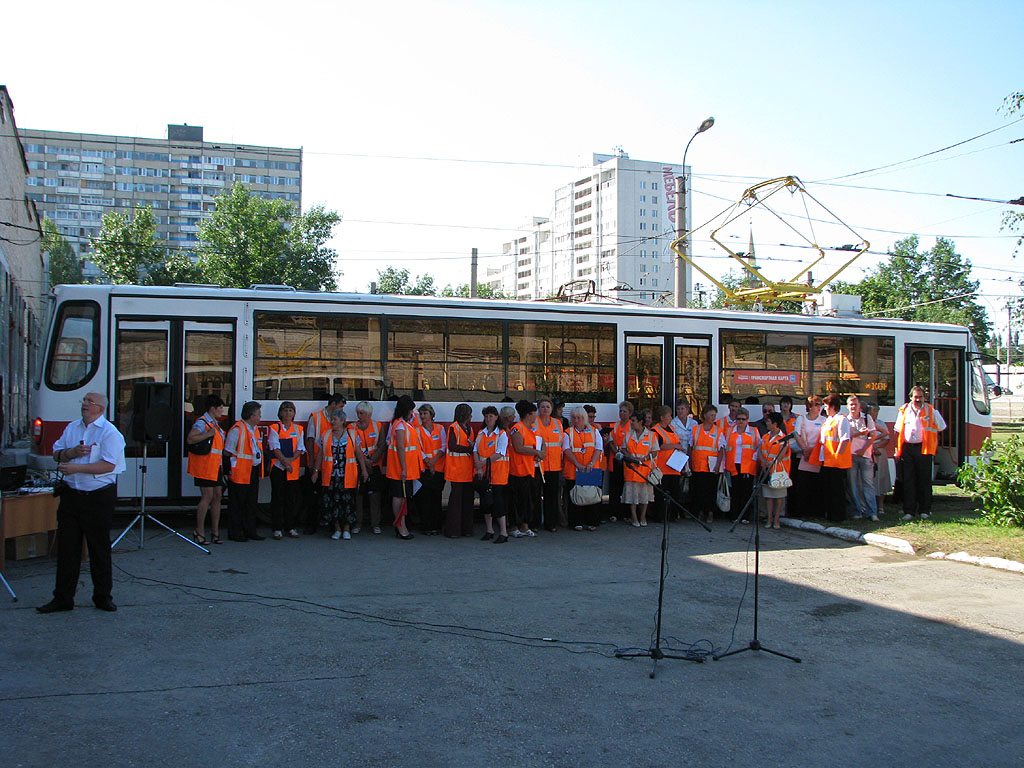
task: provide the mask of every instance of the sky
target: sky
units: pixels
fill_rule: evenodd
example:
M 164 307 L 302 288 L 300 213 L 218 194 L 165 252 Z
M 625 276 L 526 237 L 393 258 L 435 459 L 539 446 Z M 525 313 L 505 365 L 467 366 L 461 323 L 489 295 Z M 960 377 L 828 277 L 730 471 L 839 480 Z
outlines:
M 1019 7 L 1007 2 L 710 2 L 499 1 L 290 2 L 143 4 L 107 0 L 85 6 L 60 0 L 40 11 L 23 3 L 4 10 L 5 40 L 0 52 L 0 79 L 12 95 L 18 127 L 163 138 L 168 122 L 204 126 L 206 140 L 303 148 L 303 208 L 321 204 L 343 216 L 332 243 L 340 255 L 341 290 L 363 291 L 387 265 L 433 276 L 438 287 L 469 282 L 470 249 L 478 247 L 482 274 L 531 216 L 551 216 L 555 188 L 575 179 L 593 152 L 610 153 L 620 146 L 633 159 L 679 163 L 688 140 L 705 117 L 715 116 L 715 127 L 695 139 L 686 158 L 693 171 L 692 224 L 703 225 L 738 200 L 745 188 L 776 177 L 797 175 L 811 196 L 777 194 L 779 219 L 762 210 L 743 211 L 721 235 L 745 251 L 751 230 L 762 268 L 774 280 L 792 277 L 807 265 L 806 241 L 838 246 L 860 237 L 871 247 L 841 279 L 858 280 L 900 238 L 916 233 L 927 249 L 938 235 L 952 239 L 981 282 L 980 301 L 1004 329 L 1007 297 L 1020 295 L 1024 252 L 1014 258 L 1014 238 L 1000 227 L 1006 205 L 945 197 L 952 194 L 1006 201 L 1024 196 L 1023 122 L 999 111 L 1005 97 L 1024 87 L 1021 68 Z M 709 224 L 693 236 L 698 264 L 719 278 L 730 265 L 710 239 Z M 814 277 L 830 275 L 847 254 L 828 251 Z M 970 139 L 961 145 L 909 163 L 905 161 Z M 850 228 L 825 224 L 833 214 Z

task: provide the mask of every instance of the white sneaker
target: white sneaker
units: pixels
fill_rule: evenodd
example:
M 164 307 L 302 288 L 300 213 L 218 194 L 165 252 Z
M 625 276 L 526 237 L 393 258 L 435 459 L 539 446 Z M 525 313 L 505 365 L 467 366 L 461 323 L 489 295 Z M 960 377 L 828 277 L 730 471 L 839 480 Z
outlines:
M 359 534 L 362 528 L 356 527 L 351 530 L 352 535 L 353 534 Z
M 380 535 L 382 532 L 381 528 L 377 526 L 374 526 L 372 530 L 373 530 L 373 534 L 378 535 Z
M 634 520 L 631 524 L 631 526 L 637 528 L 641 527 L 641 525 L 639 522 L 635 521 Z
M 929 514 L 925 513 L 923 513 L 919 516 L 921 520 L 925 520 L 929 519 Z
M 512 532 L 511 536 L 515 538 L 519 538 L 528 535 L 517 529 Z
M 333 540 L 338 540 L 342 538 L 342 534 L 340 531 L 336 531 L 329 537 Z
M 536 537 L 536 533 L 531 529 L 526 530 L 528 531 L 522 532 L 522 536 L 527 537 Z
M 869 519 L 874 522 L 879 522 L 880 520 L 881 519 L 877 516 L 879 515 L 874 515 L 869 518 Z
M 901 518 L 901 521 L 909 521 L 913 520 L 913 515 L 908 514 L 904 514 Z
M 352 536 L 351 537 L 351 533 L 346 531 L 342 535 L 342 539 L 347 540 L 351 540 Z
M 608 519 L 610 523 L 611 522 L 615 522 L 617 521 L 617 517 L 614 515 L 610 515 Z
M 640 521 L 640 526 L 643 527 L 647 527 L 647 522 L 645 521 Z

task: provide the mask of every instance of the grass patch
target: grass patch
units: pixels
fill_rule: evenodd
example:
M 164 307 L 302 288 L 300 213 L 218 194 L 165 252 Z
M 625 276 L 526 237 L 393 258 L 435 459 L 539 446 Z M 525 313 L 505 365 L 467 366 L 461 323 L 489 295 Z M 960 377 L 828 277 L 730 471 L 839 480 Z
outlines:
M 992 425 L 992 440 L 998 443 L 1004 443 L 1013 435 L 1020 435 L 1024 434 L 1020 425 Z
M 846 520 L 840 526 L 863 532 L 872 532 L 908 540 L 919 554 L 924 555 L 934 552 L 966 552 L 972 555 L 997 557 L 1024 562 L 1024 528 L 995 526 L 984 521 L 980 515 L 980 501 L 971 498 L 956 486 L 935 486 L 931 517 L 925 521 L 901 522 L 902 508 L 891 502 L 886 503 L 886 511 L 878 523 L 862 520 Z M 825 526 L 833 524 L 817 519 Z

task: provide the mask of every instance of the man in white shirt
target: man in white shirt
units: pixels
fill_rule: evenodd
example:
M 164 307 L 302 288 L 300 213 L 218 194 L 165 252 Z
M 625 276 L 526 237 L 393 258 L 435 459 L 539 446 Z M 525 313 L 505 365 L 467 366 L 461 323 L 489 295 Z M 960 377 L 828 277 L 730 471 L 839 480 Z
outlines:
M 81 402 L 82 419 L 69 423 L 53 446 L 53 456 L 66 483 L 60 498 L 57 534 L 58 557 L 56 583 L 52 601 L 36 609 L 42 614 L 72 610 L 80 572 L 81 542 L 84 535 L 89 553 L 94 605 L 103 611 L 112 612 L 118 610 L 112 599 L 112 568 L 109 531 L 116 500 L 116 475 L 125 470 L 125 441 L 121 433 L 103 416 L 108 404 L 107 397 L 99 393 L 88 393 Z
M 903 494 L 904 521 L 912 520 L 916 512 L 922 520 L 929 517 L 932 498 L 932 467 L 938 443 L 938 433 L 946 429 L 947 425 L 942 416 L 933 406 L 925 402 L 925 393 L 923 387 L 915 386 L 910 390 L 910 401 L 901 407 L 895 424 L 896 456 L 899 463 Z

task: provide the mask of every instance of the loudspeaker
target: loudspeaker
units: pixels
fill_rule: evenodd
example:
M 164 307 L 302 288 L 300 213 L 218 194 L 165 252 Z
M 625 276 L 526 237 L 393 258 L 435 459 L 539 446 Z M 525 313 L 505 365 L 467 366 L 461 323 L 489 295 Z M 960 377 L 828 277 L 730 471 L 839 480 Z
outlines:
M 137 442 L 164 442 L 169 439 L 173 423 L 173 411 L 171 405 L 172 385 L 164 382 L 137 382 L 133 388 L 133 406 L 132 437 Z

